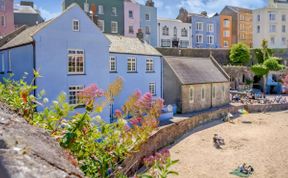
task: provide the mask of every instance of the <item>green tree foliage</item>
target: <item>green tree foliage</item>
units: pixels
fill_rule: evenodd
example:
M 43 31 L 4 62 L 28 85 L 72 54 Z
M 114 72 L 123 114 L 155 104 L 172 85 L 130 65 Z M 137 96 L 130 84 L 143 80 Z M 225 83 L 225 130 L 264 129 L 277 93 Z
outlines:
M 239 44 L 234 44 L 231 49 L 230 54 L 230 60 L 232 64 L 237 65 L 243 65 L 247 64 L 250 60 L 250 50 L 248 46 L 242 43 L 237 43 Z
M 272 49 L 268 48 L 268 42 L 267 40 L 263 40 L 261 44 L 261 48 L 255 49 L 255 53 L 256 57 L 258 63 L 263 64 L 265 60 L 266 60 L 272 56 L 273 54 L 273 53 Z
M 270 71 L 266 68 L 267 67 L 262 64 L 256 64 L 257 65 L 253 65 L 251 68 L 252 72 L 257 76 L 261 77 L 267 75 L 269 72 Z
M 281 59 L 275 57 L 271 57 L 269 58 L 266 60 L 265 60 L 263 64 L 264 64 L 269 71 L 278 71 L 283 69 L 284 67 L 283 65 L 279 64 L 279 60 Z

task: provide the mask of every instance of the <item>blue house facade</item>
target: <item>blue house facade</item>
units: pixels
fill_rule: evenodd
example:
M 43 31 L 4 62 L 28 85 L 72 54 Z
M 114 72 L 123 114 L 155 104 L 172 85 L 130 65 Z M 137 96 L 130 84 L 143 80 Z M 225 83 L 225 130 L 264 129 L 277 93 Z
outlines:
M 219 48 L 220 46 L 220 42 L 219 36 L 220 32 L 220 16 L 216 14 L 212 17 L 204 16 L 206 15 L 197 14 L 193 14 L 191 18 L 192 18 L 192 48 Z
M 26 29 L 0 48 L 1 60 L 1 79 L 9 76 L 9 73 L 13 73 L 16 80 L 22 78 L 24 72 L 28 72 L 27 82 L 31 81 L 33 77 L 33 69 L 39 70 L 43 77 L 37 79 L 35 83 L 38 87 L 35 94 L 37 95 L 43 88 L 46 92 L 46 95 L 51 101 L 56 99 L 61 92 L 66 92 L 69 103 L 73 105 L 79 103 L 79 99 L 77 93 L 86 87 L 94 83 L 101 88 L 106 89 L 109 83 L 109 52 L 110 42 L 98 28 L 81 9 L 78 5 L 73 4 L 59 16 L 52 20 Z M 101 115 L 105 121 L 109 122 L 110 110 L 107 106 Z
M 127 37 L 112 35 L 105 35 L 111 41 L 110 52 L 110 65 L 109 69 L 110 73 L 110 83 L 119 77 L 123 79 L 124 84 L 120 95 L 115 97 L 115 102 L 113 106 L 113 110 L 120 109 L 132 94 L 139 90 L 143 93 L 150 92 L 154 98 L 162 98 L 162 93 L 163 88 L 162 81 L 162 58 L 160 53 L 154 48 L 146 42 L 133 37 Z
M 143 34 L 144 32 L 144 40 L 145 40 L 150 44 L 155 47 L 157 46 L 157 9 L 158 8 L 154 7 L 153 1 L 152 4 L 146 3 L 146 5 L 141 5 L 140 8 L 140 29 L 141 27 Z

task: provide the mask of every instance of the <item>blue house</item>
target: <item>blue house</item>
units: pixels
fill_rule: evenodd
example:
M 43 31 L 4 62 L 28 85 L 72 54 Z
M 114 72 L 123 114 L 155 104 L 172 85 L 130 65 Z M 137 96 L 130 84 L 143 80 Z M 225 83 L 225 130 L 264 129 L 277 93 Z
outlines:
M 27 82 L 31 81 L 33 77 L 33 69 L 39 70 L 43 77 L 36 80 L 35 83 L 38 87 L 35 94 L 37 95 L 43 88 L 46 92 L 46 96 L 51 100 L 55 100 L 60 92 L 66 92 L 70 104 L 77 104 L 79 100 L 77 93 L 90 84 L 95 83 L 101 88 L 106 89 L 109 83 L 109 50 L 110 42 L 95 24 L 89 18 L 78 5 L 73 4 L 68 8 L 59 16 L 51 20 L 32 27 L 30 27 L 21 32 L 5 44 L 0 47 L 1 71 L 0 78 L 8 77 L 9 73 L 13 73 L 16 80 L 21 79 L 25 72 L 28 72 Z M 102 115 L 103 119 L 108 122 L 110 121 L 110 112 L 107 106 Z
M 134 37 L 127 37 L 107 34 L 106 37 L 111 41 L 110 52 L 110 68 L 109 66 L 110 73 L 109 80 L 110 78 L 110 83 L 116 79 L 116 78 L 121 77 L 124 83 L 123 88 L 119 96 L 115 97 L 115 102 L 112 110 L 121 109 L 122 106 L 127 100 L 135 91 L 140 90 L 143 94 L 149 92 L 156 98 L 162 97 L 163 93 L 162 82 L 163 82 L 162 71 L 162 59 L 161 54 L 144 40 L 139 39 Z
M 191 15 L 192 23 L 192 47 L 195 48 L 219 48 L 220 46 L 220 35 L 219 37 L 220 31 L 220 16 L 216 13 L 213 17 L 209 17 L 205 14 L 193 14 Z
M 151 0 L 147 0 L 146 4 L 144 5 L 140 5 L 140 29 L 141 27 L 143 34 L 144 32 L 144 40 L 145 40 L 150 44 L 155 47 L 157 46 L 157 9 L 158 8 L 154 7 L 154 2 Z

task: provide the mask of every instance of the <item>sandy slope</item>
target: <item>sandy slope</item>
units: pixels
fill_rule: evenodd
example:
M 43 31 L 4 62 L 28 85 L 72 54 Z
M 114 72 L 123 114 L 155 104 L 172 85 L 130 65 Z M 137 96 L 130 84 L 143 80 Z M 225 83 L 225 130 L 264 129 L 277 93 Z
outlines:
M 285 112 L 280 112 L 264 114 L 250 114 L 242 116 L 235 121 L 235 124 L 227 123 L 220 124 L 184 137 L 179 142 L 172 146 L 171 150 L 172 158 L 175 159 L 179 159 L 180 161 L 173 169 L 179 172 L 179 177 L 186 178 L 216 178 L 237 177 L 228 173 L 233 170 L 242 163 L 245 162 L 252 165 L 255 170 L 255 174 L 251 177 L 268 178 L 288 178 L 288 111 Z M 225 139 L 226 144 L 223 148 L 223 150 L 218 150 L 213 147 L 212 138 L 214 133 L 217 133 Z M 242 121 L 251 121 L 253 124 L 242 123 Z

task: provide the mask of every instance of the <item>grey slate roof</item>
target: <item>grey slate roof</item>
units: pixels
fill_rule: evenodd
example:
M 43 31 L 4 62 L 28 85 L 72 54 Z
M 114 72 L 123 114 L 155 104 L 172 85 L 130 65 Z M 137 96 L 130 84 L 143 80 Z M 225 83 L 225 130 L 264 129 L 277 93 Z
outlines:
M 128 37 L 117 35 L 104 34 L 110 40 L 111 44 L 110 48 L 110 52 L 115 53 L 131 54 L 140 55 L 163 56 L 156 50 L 156 49 L 146 42 L 143 42 L 137 38 L 133 37 Z
M 17 35 L 16 37 L 12 39 L 7 43 L 0 47 L 0 50 L 2 50 L 10 48 L 27 44 L 31 43 L 35 40 L 33 40 L 33 35 L 41 29 L 45 27 L 50 21 L 46 21 L 46 22 L 41 23 L 37 25 L 30 27 L 25 30 Z
M 229 82 L 229 77 L 228 79 L 227 74 L 222 71 L 221 72 L 222 68 L 213 61 L 213 59 L 207 58 L 201 58 L 181 57 L 169 56 L 165 56 L 164 58 L 165 60 L 169 65 L 182 84 L 186 85 L 191 84 L 197 84 L 214 83 Z
M 232 6 L 227 6 L 225 7 L 229 8 L 234 11 L 238 13 L 241 11 L 245 11 L 251 13 L 252 13 L 252 10 L 250 9 L 240 7 Z

